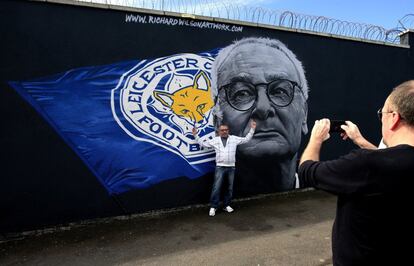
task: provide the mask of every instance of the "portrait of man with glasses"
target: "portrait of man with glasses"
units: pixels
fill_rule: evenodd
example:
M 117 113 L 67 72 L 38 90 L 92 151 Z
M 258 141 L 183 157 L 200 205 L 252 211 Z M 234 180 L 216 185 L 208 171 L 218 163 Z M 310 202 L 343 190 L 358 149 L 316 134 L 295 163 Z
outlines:
M 236 168 L 235 191 L 241 194 L 281 191 L 285 191 L 295 188 L 295 176 L 297 164 L 297 155 L 301 142 L 302 134 L 307 134 L 307 109 L 308 87 L 302 64 L 296 57 L 294 53 L 278 40 L 265 38 L 246 38 L 235 42 L 221 50 L 217 56 L 213 65 L 211 74 L 213 90 L 213 96 L 216 102 L 213 112 L 216 125 L 224 123 L 229 126 L 230 132 L 237 136 L 245 136 L 250 130 L 249 120 L 254 119 L 258 125 L 252 140 L 238 147 L 236 157 Z

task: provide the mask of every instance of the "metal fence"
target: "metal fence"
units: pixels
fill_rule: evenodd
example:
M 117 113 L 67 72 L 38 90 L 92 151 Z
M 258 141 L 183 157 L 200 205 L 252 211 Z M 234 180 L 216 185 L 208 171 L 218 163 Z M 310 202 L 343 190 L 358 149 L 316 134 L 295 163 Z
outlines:
M 355 38 L 391 43 L 399 44 L 400 40 L 399 35 L 404 31 L 414 27 L 414 14 L 408 14 L 398 21 L 399 26 L 392 29 L 385 29 L 384 27 L 368 24 L 351 22 L 320 16 L 307 15 L 288 11 L 273 10 L 259 7 L 255 7 L 243 5 L 241 0 L 226 1 L 212 0 L 74 0 L 81 2 L 88 2 L 131 7 L 196 15 L 227 19 L 288 28 Z

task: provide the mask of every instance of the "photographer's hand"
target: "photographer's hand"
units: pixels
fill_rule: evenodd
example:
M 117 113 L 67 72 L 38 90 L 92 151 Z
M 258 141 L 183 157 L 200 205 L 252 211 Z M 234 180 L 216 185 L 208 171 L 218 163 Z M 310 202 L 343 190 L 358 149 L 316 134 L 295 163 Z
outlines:
M 311 134 L 309 142 L 307 146 L 304 151 L 300 160 L 300 164 L 304 163 L 303 162 L 308 160 L 319 161 L 320 149 L 322 145 L 322 144 L 325 140 L 329 139 L 330 135 L 329 136 L 330 123 L 329 119 L 323 119 L 319 120 L 316 120 L 313 128 Z
M 365 139 L 360 132 L 360 131 L 356 124 L 355 124 L 350 121 L 346 121 L 346 125 L 341 125 L 341 127 L 345 132 L 340 134 L 344 141 L 348 138 L 352 140 L 355 144 L 361 148 L 372 149 L 377 149 L 377 147 Z
M 312 129 L 310 140 L 310 142 L 316 142 L 321 144 L 326 140 L 330 138 L 329 130 L 330 128 L 330 120 L 325 118 L 326 119 L 316 120 L 313 128 Z
M 346 125 L 341 125 L 341 127 L 345 132 L 340 134 L 344 141 L 345 140 L 348 138 L 349 138 L 354 141 L 354 143 L 361 138 L 363 138 L 361 134 L 359 129 L 356 124 L 355 124 L 350 121 L 345 121 Z

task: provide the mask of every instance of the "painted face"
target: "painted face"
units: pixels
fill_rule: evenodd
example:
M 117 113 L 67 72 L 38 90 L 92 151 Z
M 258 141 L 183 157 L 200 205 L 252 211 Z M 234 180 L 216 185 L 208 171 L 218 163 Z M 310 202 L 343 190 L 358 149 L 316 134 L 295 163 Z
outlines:
M 290 157 L 297 153 L 301 142 L 301 135 L 302 125 L 306 118 L 306 104 L 299 87 L 294 87 L 289 94 L 291 82 L 301 85 L 298 72 L 293 63 L 284 53 L 275 48 L 257 44 L 245 44 L 234 49 L 220 68 L 217 81 L 218 88 L 223 87 L 219 92 L 220 102 L 220 107 L 223 112 L 223 122 L 227 124 L 234 135 L 245 136 L 250 128 L 249 120 L 253 119 L 258 123 L 253 139 L 249 142 L 240 146 L 238 150 L 242 155 L 260 158 L 264 156 Z M 224 86 L 230 83 L 260 85 L 256 87 L 249 85 L 249 91 L 238 91 L 239 98 L 225 93 L 230 87 Z M 258 94 L 251 96 L 254 102 L 249 110 L 240 110 L 246 108 L 234 108 L 246 103 L 243 99 L 248 95 L 252 94 L 252 90 Z M 294 96 L 290 104 L 283 106 L 288 103 L 288 98 Z M 240 100 L 235 102 L 230 105 L 229 100 Z M 280 90 L 275 89 L 274 84 L 280 87 Z M 269 86 L 265 85 L 272 82 L 276 82 Z

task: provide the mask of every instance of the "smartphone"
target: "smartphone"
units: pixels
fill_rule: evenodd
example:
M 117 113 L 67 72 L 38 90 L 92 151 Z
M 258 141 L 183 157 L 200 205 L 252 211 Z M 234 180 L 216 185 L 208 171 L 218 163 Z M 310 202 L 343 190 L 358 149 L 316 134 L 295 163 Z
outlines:
M 341 127 L 341 125 L 346 125 L 345 120 L 330 120 L 330 128 L 329 133 L 343 133 L 344 131 Z

